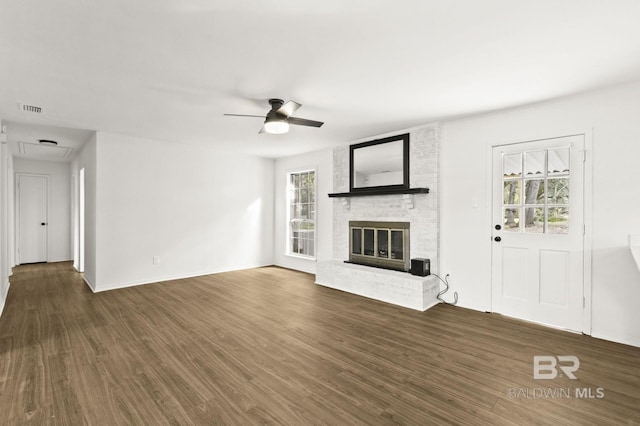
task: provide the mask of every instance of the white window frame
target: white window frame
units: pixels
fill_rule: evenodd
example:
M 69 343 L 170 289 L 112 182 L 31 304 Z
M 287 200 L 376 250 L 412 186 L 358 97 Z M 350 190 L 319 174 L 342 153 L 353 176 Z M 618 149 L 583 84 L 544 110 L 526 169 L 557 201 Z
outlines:
M 286 251 L 285 255 L 300 258 L 311 260 L 316 260 L 317 250 L 317 172 L 315 168 L 306 168 L 287 172 L 286 177 L 286 186 L 285 190 L 286 196 Z M 292 223 L 294 219 L 291 216 L 293 198 L 292 197 L 292 191 L 291 176 L 311 172 L 314 174 L 314 182 L 313 189 L 314 195 L 313 200 L 313 209 L 315 213 L 315 219 L 306 219 L 306 223 L 312 223 L 314 226 L 313 249 L 313 255 L 309 255 L 293 252 L 292 241 Z

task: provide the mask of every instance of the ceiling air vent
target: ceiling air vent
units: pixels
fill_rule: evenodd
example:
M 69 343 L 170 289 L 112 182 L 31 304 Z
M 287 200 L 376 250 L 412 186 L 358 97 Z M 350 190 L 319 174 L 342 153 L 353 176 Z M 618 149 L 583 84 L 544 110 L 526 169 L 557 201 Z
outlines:
M 42 107 L 37 106 L 33 105 L 24 104 L 20 104 L 20 109 L 25 112 L 40 113 L 42 113 Z

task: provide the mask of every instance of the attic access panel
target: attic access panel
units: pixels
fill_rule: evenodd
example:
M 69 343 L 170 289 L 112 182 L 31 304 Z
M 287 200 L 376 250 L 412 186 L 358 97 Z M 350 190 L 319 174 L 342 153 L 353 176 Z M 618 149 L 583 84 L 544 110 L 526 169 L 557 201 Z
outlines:
M 51 146 L 22 142 L 18 142 L 20 154 L 34 159 L 59 161 L 69 159 L 72 149 L 67 147 Z

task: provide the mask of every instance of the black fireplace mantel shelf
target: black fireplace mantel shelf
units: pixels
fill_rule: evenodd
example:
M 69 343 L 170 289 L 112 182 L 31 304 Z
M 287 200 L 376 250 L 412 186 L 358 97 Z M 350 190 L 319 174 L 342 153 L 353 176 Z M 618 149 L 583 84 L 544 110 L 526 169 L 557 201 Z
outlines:
M 332 198 L 343 197 L 375 196 L 380 195 L 407 194 L 425 194 L 429 193 L 429 188 L 390 188 L 386 189 L 378 188 L 367 190 L 365 189 L 351 192 L 335 193 L 329 193 L 328 196 Z

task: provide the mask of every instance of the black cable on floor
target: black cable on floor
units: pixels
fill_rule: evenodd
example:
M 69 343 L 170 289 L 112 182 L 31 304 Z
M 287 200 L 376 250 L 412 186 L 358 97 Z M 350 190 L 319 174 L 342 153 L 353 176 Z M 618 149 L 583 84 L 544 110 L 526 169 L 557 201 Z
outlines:
M 456 305 L 458 301 L 458 293 L 454 291 L 454 301 L 452 302 L 448 302 L 444 300 L 441 296 L 446 293 L 449 289 L 450 285 L 449 286 L 448 280 L 449 274 L 446 275 L 444 279 L 443 279 L 439 276 L 436 274 L 432 274 L 445 284 L 445 289 L 439 292 L 437 296 L 437 299 L 446 304 L 451 305 Z

